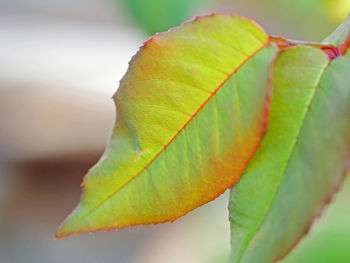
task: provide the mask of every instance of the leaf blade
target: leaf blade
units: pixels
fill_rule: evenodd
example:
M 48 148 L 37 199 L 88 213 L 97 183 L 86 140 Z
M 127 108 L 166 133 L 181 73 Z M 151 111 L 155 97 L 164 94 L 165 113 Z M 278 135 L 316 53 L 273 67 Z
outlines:
M 141 50 L 131 62 L 129 70 L 122 80 L 120 88 L 115 97 L 118 112 L 116 126 L 110 144 L 101 160 L 89 173 L 83 183 L 84 188 L 81 203 L 56 234 L 58 238 L 75 233 L 103 229 L 120 228 L 130 225 L 155 223 L 172 221 L 195 208 L 215 198 L 236 181 L 258 146 L 265 130 L 269 92 L 269 66 L 275 58 L 276 47 L 270 44 L 265 32 L 253 22 L 233 15 L 213 15 L 208 17 L 196 18 L 195 21 L 173 31 L 149 39 Z M 224 113 L 239 117 L 233 123 Z M 184 156 L 179 153 L 184 145 L 187 147 Z M 221 161 L 214 154 L 221 155 L 227 162 Z M 223 132 L 219 139 L 218 131 Z M 196 175 L 190 176 L 190 170 Z M 214 120 L 217 125 L 211 125 Z M 240 105 L 239 100 L 245 101 Z M 231 176 L 227 176 L 229 170 Z
M 349 51 L 350 43 L 350 14 L 349 14 L 343 23 L 329 36 L 322 42 L 327 45 L 332 45 L 336 47 L 341 55 L 345 55 L 349 56 L 350 54 L 350 49 Z
M 232 247 L 231 262 L 272 262 L 284 256 L 308 229 L 313 219 L 320 211 L 343 177 L 350 141 L 349 135 L 350 123 L 347 117 L 350 112 L 349 104 L 350 98 L 350 93 L 347 89 L 347 84 L 350 80 L 345 72 L 350 69 L 345 57 L 339 57 L 330 62 L 322 52 L 312 47 L 296 47 L 282 52 L 275 65 L 274 74 L 275 78 L 274 83 L 275 96 L 271 104 L 270 126 L 261 146 L 248 166 L 246 172 L 236 186 L 231 189 L 230 206 L 231 233 Z M 303 94 L 311 83 L 305 81 L 305 77 L 311 81 L 313 75 L 315 93 Z M 300 113 L 295 114 L 298 108 L 304 107 L 304 118 Z M 300 51 L 301 49 L 314 54 L 310 57 Z M 329 123 L 333 123 L 335 119 L 340 120 L 330 128 Z M 309 68 L 301 67 L 305 62 L 309 63 Z M 300 102 L 304 98 L 308 98 L 309 103 Z M 298 66 L 293 72 L 294 65 L 290 62 L 292 61 Z M 294 52 L 299 49 L 299 54 L 292 56 Z M 295 100 L 290 96 L 294 93 Z
M 322 42 L 327 45 L 339 46 L 343 44 L 347 39 L 350 35 L 350 15 L 348 15 L 348 16 L 342 24 L 330 35 Z

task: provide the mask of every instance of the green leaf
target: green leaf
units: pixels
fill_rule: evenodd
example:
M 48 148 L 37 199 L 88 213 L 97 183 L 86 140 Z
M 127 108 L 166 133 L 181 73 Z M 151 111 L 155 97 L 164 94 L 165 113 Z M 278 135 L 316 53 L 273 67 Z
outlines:
M 339 53 L 342 55 L 350 56 L 350 49 L 349 51 L 350 44 L 350 13 L 348 16 L 342 24 L 328 37 L 322 42 L 327 45 L 332 45 L 338 48 Z
M 310 46 L 298 46 L 287 48 L 282 51 L 274 66 L 274 91 L 271 103 L 270 122 L 267 133 L 262 142 L 261 146 L 247 167 L 239 182 L 231 189 L 230 204 L 231 238 L 232 250 L 230 262 L 257 262 L 262 263 L 273 262 L 284 256 L 299 240 L 308 230 L 313 220 L 317 216 L 343 179 L 346 161 L 348 157 L 350 142 L 350 58 L 342 56 L 338 57 L 331 61 L 321 50 Z
M 348 173 L 342 186 L 337 195 L 333 198 L 332 202 L 327 208 L 325 212 L 320 219 L 315 222 L 310 232 L 291 253 L 286 256 L 281 262 L 286 263 L 341 263 L 350 262 L 350 251 L 349 247 L 350 241 L 350 208 L 349 204 L 350 196 L 350 174 Z
M 212 15 L 204 17 L 199 17 L 177 29 L 150 38 L 132 60 L 128 71 L 121 81 L 120 87 L 114 98 L 117 106 L 117 122 L 107 149 L 98 164 L 90 170 L 83 183 L 83 192 L 81 203 L 59 230 L 56 237 L 62 237 L 75 233 L 104 229 L 121 228 L 131 225 L 156 223 L 172 221 L 201 205 L 214 199 L 235 183 L 258 147 L 265 132 L 269 105 L 270 67 L 278 49 L 271 43 L 265 32 L 252 21 L 233 15 Z
M 350 15 L 348 15 L 348 16 L 342 24 L 329 36 L 322 42 L 327 45 L 339 46 L 343 44 L 350 36 Z

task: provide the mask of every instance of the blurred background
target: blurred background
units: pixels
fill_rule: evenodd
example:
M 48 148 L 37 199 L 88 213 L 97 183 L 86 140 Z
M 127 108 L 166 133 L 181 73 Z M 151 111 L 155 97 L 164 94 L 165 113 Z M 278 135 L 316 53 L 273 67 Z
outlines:
M 0 0 L 0 263 L 98 263 L 161 263 L 216 263 L 225 262 L 229 251 L 228 193 L 171 224 L 128 228 L 123 230 L 80 235 L 61 240 L 53 240 L 54 234 L 60 223 L 79 201 L 80 191 L 79 185 L 85 173 L 99 158 L 109 137 L 115 118 L 115 110 L 111 97 L 117 89 L 119 80 L 125 72 L 131 57 L 151 34 L 176 26 L 198 14 L 203 14 L 213 11 L 235 12 L 255 19 L 271 34 L 308 41 L 320 41 L 336 28 L 350 11 L 350 0 L 116 0 Z M 350 178 L 335 199 L 313 227 L 310 233 L 282 262 L 289 263 L 350 263 Z

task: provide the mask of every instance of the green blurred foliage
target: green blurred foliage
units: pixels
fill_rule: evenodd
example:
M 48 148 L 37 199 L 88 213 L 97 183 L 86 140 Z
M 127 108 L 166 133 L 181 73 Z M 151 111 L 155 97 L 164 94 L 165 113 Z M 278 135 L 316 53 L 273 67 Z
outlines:
M 126 11 L 134 22 L 147 33 L 151 35 L 157 32 L 161 32 L 166 31 L 170 28 L 178 26 L 185 20 L 190 19 L 189 15 L 193 9 L 200 4 L 201 5 L 210 0 L 119 0 Z
M 245 15 L 254 19 L 263 25 L 268 32 L 274 35 L 279 35 L 291 39 L 310 41 L 320 41 L 333 31 L 345 18 L 350 11 L 350 0 L 263 0 L 216 0 L 216 4 L 221 7 L 219 9 L 223 11 L 234 12 Z
M 292 0 L 294 1 L 286 0 L 269 0 L 272 11 L 277 14 L 277 18 L 286 23 L 286 29 L 289 29 L 297 34 L 298 30 L 303 36 L 303 40 L 320 41 L 331 32 L 343 21 L 350 10 L 349 8 L 350 0 Z
M 260 22 L 270 33 L 281 35 L 288 38 L 310 41 L 320 41 L 331 32 L 332 32 L 337 25 L 341 23 L 350 11 L 350 0 L 263 0 L 265 1 L 257 0 L 116 0 L 123 9 L 126 15 L 136 25 L 148 34 L 166 31 L 170 28 L 180 25 L 184 21 L 192 18 L 194 14 L 201 14 L 216 11 L 232 12 L 248 16 Z

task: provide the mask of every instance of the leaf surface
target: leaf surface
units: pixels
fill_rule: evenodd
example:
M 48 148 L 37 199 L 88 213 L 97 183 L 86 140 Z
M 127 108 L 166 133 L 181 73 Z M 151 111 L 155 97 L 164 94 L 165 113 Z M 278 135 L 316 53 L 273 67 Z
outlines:
M 177 29 L 151 37 L 132 60 L 128 71 L 121 81 L 119 89 L 114 98 L 117 108 L 117 122 L 107 149 L 98 164 L 90 170 L 83 183 L 83 194 L 80 204 L 58 231 L 57 237 L 63 237 L 75 233 L 104 229 L 121 228 L 131 225 L 156 223 L 172 221 L 201 205 L 214 199 L 235 183 L 258 147 L 266 129 L 269 104 L 270 78 L 270 66 L 275 57 L 277 50 L 276 46 L 270 43 L 266 33 L 252 21 L 233 15 L 221 15 L 214 14 L 204 17 L 199 17 Z
M 274 66 L 274 91 L 271 103 L 269 127 L 260 147 L 248 165 L 246 171 L 236 185 L 231 188 L 230 201 L 231 242 L 232 248 L 230 262 L 251 262 L 268 263 L 276 261 L 285 255 L 300 239 L 308 230 L 315 217 L 320 214 L 324 206 L 332 196 L 343 179 L 345 167 L 349 155 L 350 143 L 350 58 L 340 55 L 331 61 L 322 50 L 309 46 L 297 46 L 284 49 L 280 54 Z

